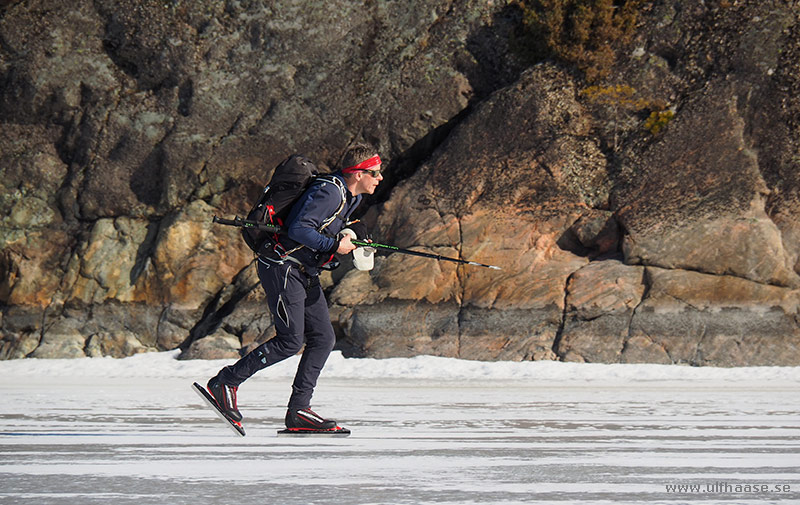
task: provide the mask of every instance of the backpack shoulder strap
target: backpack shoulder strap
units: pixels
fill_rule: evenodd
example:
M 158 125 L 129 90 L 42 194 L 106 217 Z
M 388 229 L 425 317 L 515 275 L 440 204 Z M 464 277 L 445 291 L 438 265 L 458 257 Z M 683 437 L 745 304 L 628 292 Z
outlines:
M 332 183 L 338 188 L 341 197 L 341 201 L 339 206 L 335 213 L 324 221 L 318 230 L 320 232 L 329 226 L 341 213 L 344 209 L 347 200 L 346 193 L 347 190 L 345 185 L 340 178 L 332 175 L 324 175 L 316 177 L 315 182 L 320 181 L 323 183 Z
M 315 177 L 311 184 L 315 184 L 319 183 L 324 184 L 328 183 L 333 184 L 339 189 L 341 200 L 339 206 L 334 214 L 322 222 L 321 226 L 316 231 L 321 232 L 324 230 L 340 215 L 344 208 L 347 200 L 346 193 L 347 190 L 345 184 L 339 178 L 332 175 L 321 175 Z M 282 253 L 281 256 L 285 258 L 288 257 L 292 253 L 305 247 L 304 245 L 298 245 L 298 246 Z

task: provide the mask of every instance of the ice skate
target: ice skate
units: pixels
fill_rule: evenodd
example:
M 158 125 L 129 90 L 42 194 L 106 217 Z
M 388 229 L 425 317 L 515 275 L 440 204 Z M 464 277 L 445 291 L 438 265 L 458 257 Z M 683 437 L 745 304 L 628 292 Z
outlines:
M 214 377 L 208 381 L 207 388 L 216 401 L 221 411 L 233 420 L 239 422 L 242 420 L 242 416 L 237 407 L 237 387 L 224 384 L 220 381 L 218 377 Z
M 327 419 L 317 414 L 309 408 L 301 409 L 292 408 L 288 410 L 285 419 L 286 429 L 278 432 L 279 435 L 293 435 L 297 436 L 307 435 L 320 436 L 318 435 L 346 436 L 350 434 L 350 430 L 338 426 L 336 421 Z

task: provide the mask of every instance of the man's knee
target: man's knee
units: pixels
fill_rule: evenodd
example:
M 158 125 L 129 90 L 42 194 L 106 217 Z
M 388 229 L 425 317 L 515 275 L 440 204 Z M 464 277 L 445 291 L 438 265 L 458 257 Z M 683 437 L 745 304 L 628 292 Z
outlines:
M 303 336 L 294 334 L 285 334 L 283 335 L 277 335 L 267 343 L 272 347 L 272 352 L 273 352 L 284 357 L 288 357 L 297 354 L 302 349 L 304 341 Z
M 307 347 L 318 349 L 326 349 L 330 352 L 334 348 L 336 339 L 332 326 L 324 326 L 315 328 L 314 331 L 306 333 L 306 337 Z

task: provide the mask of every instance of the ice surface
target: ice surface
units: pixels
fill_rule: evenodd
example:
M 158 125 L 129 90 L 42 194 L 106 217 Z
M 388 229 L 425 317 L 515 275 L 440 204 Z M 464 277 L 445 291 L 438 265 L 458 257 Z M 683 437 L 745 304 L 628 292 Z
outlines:
M 731 504 L 800 503 L 800 366 L 724 369 L 650 365 L 604 365 L 543 362 L 489 363 L 429 357 L 384 360 L 346 359 L 336 352 L 324 370 L 315 398 L 315 410 L 354 430 L 350 438 L 313 440 L 278 438 L 296 358 L 260 373 L 240 387 L 239 401 L 248 435 L 239 439 L 189 390 L 192 380 L 203 382 L 227 361 L 177 361 L 174 353 L 155 353 L 123 359 L 27 360 L 0 362 L 0 455 L 0 504 L 328 504 L 706 503 Z M 667 491 L 672 484 L 699 488 Z

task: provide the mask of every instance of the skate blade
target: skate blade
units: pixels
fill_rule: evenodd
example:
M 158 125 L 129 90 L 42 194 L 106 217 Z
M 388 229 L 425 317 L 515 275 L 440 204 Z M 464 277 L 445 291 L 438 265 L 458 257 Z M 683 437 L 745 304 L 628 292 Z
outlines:
M 342 438 L 347 437 L 352 433 L 349 429 L 340 427 L 326 430 L 302 429 L 297 428 L 280 430 L 277 432 L 278 436 L 291 437 L 338 437 Z
M 219 409 L 215 401 L 206 388 L 194 381 L 192 388 L 219 417 L 239 436 L 245 436 L 245 431 L 241 423 L 229 418 L 223 413 Z

